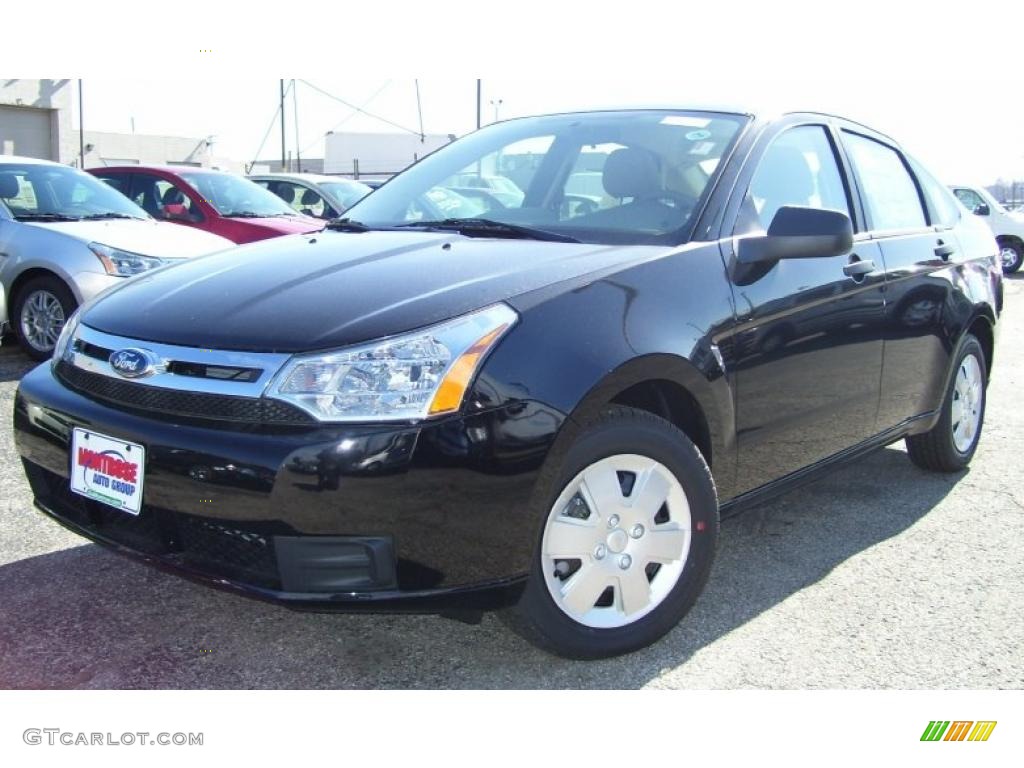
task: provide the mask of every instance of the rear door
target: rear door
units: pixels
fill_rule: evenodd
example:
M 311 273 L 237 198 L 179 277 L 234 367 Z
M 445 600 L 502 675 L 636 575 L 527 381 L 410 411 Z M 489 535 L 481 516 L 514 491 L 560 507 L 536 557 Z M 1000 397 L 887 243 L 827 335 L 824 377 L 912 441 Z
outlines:
M 960 213 L 932 178 L 916 177 L 907 158 L 897 148 L 880 137 L 844 128 L 841 135 L 857 179 L 870 234 L 881 250 L 886 272 L 886 309 L 883 369 L 877 431 L 883 431 L 938 407 L 950 354 L 944 339 L 943 320 L 952 309 L 951 281 L 955 279 L 955 267 L 963 258 L 954 230 Z M 926 196 L 925 179 L 932 193 Z
M 874 433 L 882 359 L 881 327 L 884 316 L 884 274 L 876 244 L 859 232 L 851 253 L 833 257 L 793 259 L 758 265 L 738 265 L 733 257 L 727 260 L 738 319 L 734 345 L 737 386 L 738 491 L 744 492 L 780 478 L 864 441 Z M 737 182 L 745 190 L 737 212 L 734 234 L 740 236 L 766 230 L 779 207 L 793 205 L 840 210 L 856 223 L 861 219 L 834 131 L 827 122 L 798 122 L 762 139 Z M 866 271 L 849 270 L 850 263 L 865 261 Z

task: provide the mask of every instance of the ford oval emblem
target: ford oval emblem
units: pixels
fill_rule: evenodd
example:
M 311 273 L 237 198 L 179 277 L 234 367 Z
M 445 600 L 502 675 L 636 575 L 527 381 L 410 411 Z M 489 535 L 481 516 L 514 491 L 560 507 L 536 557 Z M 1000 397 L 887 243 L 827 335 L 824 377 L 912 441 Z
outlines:
M 157 361 L 152 353 L 139 349 L 122 349 L 112 353 L 109 358 L 109 362 L 114 371 L 125 378 L 138 378 L 151 375 L 156 372 Z

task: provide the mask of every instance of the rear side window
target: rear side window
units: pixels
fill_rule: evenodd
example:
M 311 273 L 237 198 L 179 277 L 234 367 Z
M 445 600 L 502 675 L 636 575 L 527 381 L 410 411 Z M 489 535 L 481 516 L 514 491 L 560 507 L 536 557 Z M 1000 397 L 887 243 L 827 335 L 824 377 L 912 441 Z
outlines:
M 949 189 L 940 183 L 933 177 L 918 163 L 914 159 L 909 159 L 910 164 L 921 186 L 928 204 L 933 225 L 948 227 L 955 226 L 960 219 L 959 208 Z
M 797 206 L 836 210 L 850 216 L 847 194 L 831 142 L 823 126 L 813 125 L 789 129 L 774 140 L 759 162 L 742 205 L 735 234 L 747 234 L 758 230 L 767 231 L 774 215 L 782 206 Z
M 860 135 L 844 131 L 844 140 L 858 177 L 873 230 L 894 230 L 919 229 L 928 226 L 918 189 L 899 153 L 887 145 Z

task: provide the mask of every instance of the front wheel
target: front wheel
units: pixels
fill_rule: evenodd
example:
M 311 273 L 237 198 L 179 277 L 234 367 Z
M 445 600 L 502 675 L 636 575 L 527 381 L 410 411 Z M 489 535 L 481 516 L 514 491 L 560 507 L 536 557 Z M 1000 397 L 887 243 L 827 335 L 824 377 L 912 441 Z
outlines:
M 513 625 L 539 645 L 566 657 L 584 659 L 608 657 L 647 647 L 673 628 L 693 605 L 708 578 L 718 534 L 718 504 L 712 476 L 700 452 L 681 430 L 651 414 L 626 407 L 610 407 L 586 428 L 569 451 L 545 507 L 542 534 L 535 548 L 533 570 L 521 601 L 515 610 Z
M 905 441 L 911 460 L 920 468 L 940 472 L 954 472 L 964 469 L 970 462 L 977 448 L 984 421 L 987 383 L 985 354 L 980 344 L 974 336 L 968 334 L 961 346 L 956 359 L 956 365 L 943 402 L 941 416 L 933 428 L 924 434 L 908 436 Z
M 44 276 L 31 279 L 19 289 L 15 297 L 11 319 L 15 333 L 22 348 L 35 360 L 44 360 L 50 357 L 65 323 L 77 306 L 77 302 L 67 285 L 57 277 Z

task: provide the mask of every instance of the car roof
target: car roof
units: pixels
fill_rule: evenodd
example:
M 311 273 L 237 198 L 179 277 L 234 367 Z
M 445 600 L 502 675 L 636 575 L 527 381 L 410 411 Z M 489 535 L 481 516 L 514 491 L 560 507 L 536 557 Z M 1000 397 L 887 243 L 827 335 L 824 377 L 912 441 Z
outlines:
M 12 155 L 0 155 L 0 164 L 27 164 L 50 165 L 60 165 L 62 164 L 47 160 L 38 158 Z
M 247 178 L 254 179 L 277 180 L 289 180 L 313 182 L 319 183 L 323 182 L 362 183 L 357 180 L 350 179 L 345 177 L 334 176 L 322 174 L 304 173 L 259 173 L 255 174 L 250 174 Z
M 629 104 L 573 109 L 537 115 L 508 118 L 506 122 L 533 117 L 602 113 L 608 112 L 652 111 L 701 112 L 732 115 L 754 119 L 764 123 L 795 115 L 804 115 L 839 120 L 864 129 L 895 144 L 896 140 L 879 130 L 851 118 L 827 111 L 801 108 L 791 105 L 780 105 L 767 99 L 763 104 L 742 106 L 731 104 L 657 103 Z
M 132 165 L 106 166 L 94 167 L 87 169 L 90 172 L 113 171 L 117 172 L 150 171 L 155 171 L 176 174 L 184 172 L 195 172 L 217 174 L 230 174 L 230 172 L 216 169 L 197 166 L 172 165 L 148 164 L 146 165 Z

